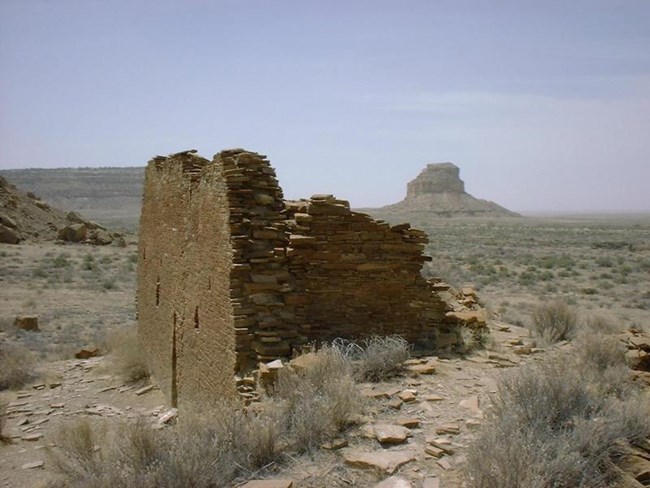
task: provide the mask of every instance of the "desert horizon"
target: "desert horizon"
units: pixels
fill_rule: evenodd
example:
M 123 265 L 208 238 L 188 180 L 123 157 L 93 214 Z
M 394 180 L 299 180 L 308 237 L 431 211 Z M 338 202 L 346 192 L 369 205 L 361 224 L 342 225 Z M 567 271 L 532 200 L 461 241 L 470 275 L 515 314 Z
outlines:
M 77 0 L 0 0 L 0 488 L 642 488 L 650 485 L 650 74 L 650 2 L 643 0 L 452 1 L 138 0 L 104 2 Z

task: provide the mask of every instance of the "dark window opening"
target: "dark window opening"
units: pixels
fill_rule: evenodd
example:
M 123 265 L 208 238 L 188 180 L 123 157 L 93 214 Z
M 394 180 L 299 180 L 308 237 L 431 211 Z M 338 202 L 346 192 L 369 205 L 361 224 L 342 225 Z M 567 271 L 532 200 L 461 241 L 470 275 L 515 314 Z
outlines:
M 177 314 L 174 310 L 173 317 L 172 346 L 172 366 L 171 389 L 171 401 L 172 407 L 178 407 L 178 388 L 177 384 L 178 380 L 177 375 L 177 350 L 176 345 L 177 337 L 176 332 Z

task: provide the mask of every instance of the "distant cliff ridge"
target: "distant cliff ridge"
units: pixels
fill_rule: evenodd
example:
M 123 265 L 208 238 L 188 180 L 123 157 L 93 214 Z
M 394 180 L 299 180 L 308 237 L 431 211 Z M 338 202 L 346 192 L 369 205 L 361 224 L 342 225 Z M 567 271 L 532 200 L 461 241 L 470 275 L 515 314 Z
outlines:
M 53 206 L 81 212 L 85 217 L 109 227 L 136 230 L 139 217 L 142 198 L 142 190 L 144 175 L 144 167 L 104 167 L 98 168 L 17 169 L 0 171 L 0 175 L 20 188 L 37 194 Z
M 451 162 L 428 164 L 416 178 L 407 184 L 407 197 L 401 202 L 375 209 L 379 212 L 403 213 L 422 212 L 435 216 L 450 217 L 456 216 L 499 217 L 521 217 L 516 213 L 508 210 L 493 202 L 476 198 L 465 192 L 464 182 L 460 178 L 460 169 Z

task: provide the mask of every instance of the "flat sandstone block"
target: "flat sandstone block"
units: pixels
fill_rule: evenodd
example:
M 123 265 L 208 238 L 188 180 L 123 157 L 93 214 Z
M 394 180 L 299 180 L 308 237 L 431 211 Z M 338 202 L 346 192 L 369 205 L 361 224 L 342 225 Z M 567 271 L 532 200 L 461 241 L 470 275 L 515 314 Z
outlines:
M 392 475 L 398 468 L 416 459 L 416 453 L 412 451 L 385 451 L 367 452 L 351 451 L 343 454 L 344 460 L 346 464 L 356 467 L 370 469 L 374 469 L 385 472 Z
M 293 481 L 284 479 L 277 479 L 275 480 L 256 480 L 250 481 L 241 486 L 240 488 L 293 488 Z

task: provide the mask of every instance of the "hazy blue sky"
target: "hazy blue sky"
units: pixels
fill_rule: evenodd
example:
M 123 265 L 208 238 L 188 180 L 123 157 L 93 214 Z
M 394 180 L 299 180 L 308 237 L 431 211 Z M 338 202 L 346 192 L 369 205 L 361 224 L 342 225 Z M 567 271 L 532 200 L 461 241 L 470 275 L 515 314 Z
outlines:
M 192 148 L 209 157 L 223 148 L 242 147 L 269 155 L 289 199 L 325 192 L 349 199 L 354 206 L 379 206 L 403 199 L 407 184 L 428 162 L 449 161 L 459 164 L 468 192 L 516 210 L 650 210 L 650 0 L 383 1 L 235 0 L 0 0 L 0 168 L 142 165 L 152 156 Z

